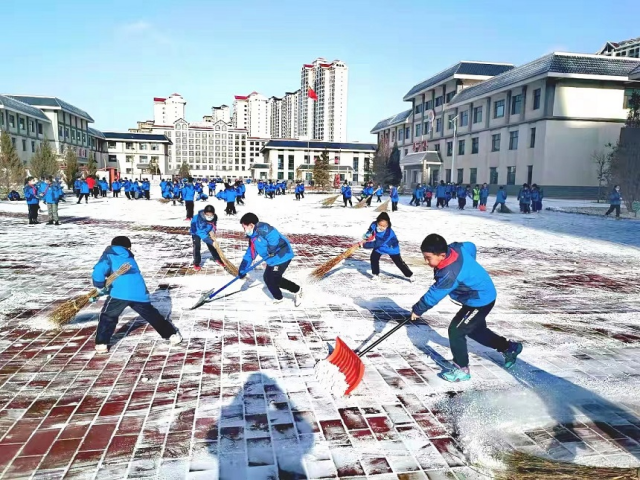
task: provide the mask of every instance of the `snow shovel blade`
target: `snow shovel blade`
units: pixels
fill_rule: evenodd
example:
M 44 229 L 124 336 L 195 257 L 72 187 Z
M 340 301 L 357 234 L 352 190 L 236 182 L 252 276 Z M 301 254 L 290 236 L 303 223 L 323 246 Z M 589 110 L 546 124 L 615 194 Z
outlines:
M 205 304 L 209 296 L 212 291 L 208 291 L 208 292 L 203 293 L 197 302 L 191 307 L 190 306 L 190 310 L 194 310 Z
M 326 360 L 337 367 L 345 377 L 348 388 L 343 395 L 349 395 L 360 383 L 364 375 L 365 367 L 359 356 L 352 350 L 337 336 L 335 347 L 332 353 Z

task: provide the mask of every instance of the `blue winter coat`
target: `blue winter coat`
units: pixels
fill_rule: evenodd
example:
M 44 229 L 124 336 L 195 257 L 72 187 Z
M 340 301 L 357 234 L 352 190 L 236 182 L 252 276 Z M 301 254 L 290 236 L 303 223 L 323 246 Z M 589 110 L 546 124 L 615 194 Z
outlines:
M 131 190 L 131 181 L 127 180 L 124 183 L 124 191 L 126 192 L 130 192 Z
M 143 191 L 150 191 L 150 182 L 148 181 L 143 181 L 141 187 Z
M 23 191 L 26 202 L 29 205 L 34 205 L 39 204 L 39 199 L 38 190 L 36 186 L 32 186 L 27 184 L 24 187 Z
M 489 195 L 489 191 L 488 188 L 484 187 L 480 189 L 480 198 L 481 200 L 485 200 L 487 199 Z
M 535 189 L 533 189 L 532 188 L 530 198 L 531 196 L 531 201 L 536 202 L 540 201 L 541 199 L 540 193 L 539 190 Z
M 374 235 L 374 239 L 365 243 L 363 247 L 367 249 L 373 249 L 379 253 L 393 255 L 400 254 L 399 242 L 394 232 L 390 226 L 382 233 L 377 232 L 377 222 L 373 222 L 370 226 L 366 233 L 367 239 Z
M 216 187 L 216 182 L 212 181 L 211 180 L 208 184 L 208 188 L 213 191 L 215 191 Z
M 447 186 L 445 185 L 438 185 L 436 188 L 436 197 L 439 198 L 446 198 L 447 188 Z
M 172 197 L 172 185 L 167 182 L 166 182 L 162 188 L 162 197 L 165 199 L 171 199 Z
M 37 187 L 39 196 L 41 197 L 43 196 L 47 186 L 47 183 L 43 181 L 41 181 L 37 183 L 36 186 Z
M 341 191 L 344 197 L 348 199 L 352 197 L 352 191 L 350 186 L 348 185 L 346 186 L 342 186 Z
M 75 190 L 80 190 L 81 186 L 81 182 L 78 178 L 77 180 L 75 180 L 73 185 Z
M 217 227 L 217 215 L 214 214 L 214 219 L 211 221 L 205 220 L 204 209 L 199 211 L 197 215 L 192 219 L 190 226 L 190 232 L 192 236 L 197 236 L 201 238 L 205 243 L 209 244 L 213 244 L 213 240 L 211 239 L 209 235 L 212 230 L 215 234 Z
M 610 205 L 618 206 L 621 205 L 622 198 L 620 192 L 614 190 L 610 193 L 609 197 Z
M 390 197 L 392 202 L 398 202 L 399 200 L 399 195 L 397 187 L 396 188 L 395 186 L 390 189 Z
M 246 187 L 244 183 L 239 185 L 238 190 L 241 195 L 244 195 L 246 191 Z M 284 184 L 283 187 L 284 189 Z
M 259 190 L 263 190 L 264 188 L 264 182 L 260 181 L 259 181 L 257 185 Z
M 496 203 L 502 203 L 506 202 L 507 196 L 507 194 L 505 190 L 503 189 L 499 189 L 496 195 Z
M 363 195 L 367 197 L 371 196 L 374 194 L 374 190 L 373 187 L 369 186 L 368 186 L 363 189 Z
M 106 181 L 101 181 L 99 182 L 99 186 L 102 191 L 107 191 L 109 190 L 109 186 L 107 181 L 105 180 Z
M 112 189 L 114 192 L 118 192 L 121 190 L 122 186 L 122 185 L 119 180 L 115 180 L 112 184 Z
M 273 266 L 281 264 L 291 260 L 294 256 L 292 248 L 287 238 L 282 235 L 275 228 L 264 222 L 259 222 L 255 226 L 253 234 L 249 238 L 249 245 L 241 263 L 239 269 L 241 274 L 245 273 L 257 256 L 264 258 L 268 266 Z
M 526 204 L 530 203 L 531 199 L 531 191 L 528 189 L 523 189 L 525 188 L 521 189 L 520 190 L 517 198 L 521 204 Z
M 178 183 L 177 183 L 172 186 L 173 199 L 174 198 L 180 198 L 181 193 L 181 189 Z
M 131 264 L 131 269 L 126 273 L 117 278 L 111 286 L 109 296 L 117 299 L 145 303 L 150 303 L 150 300 L 147 288 L 133 254 L 126 248 L 119 246 L 109 246 L 105 250 L 97 263 L 94 267 L 92 277 L 93 285 L 97 288 L 103 288 L 107 277 L 112 273 L 120 268 L 125 263 Z
M 467 192 L 466 187 L 459 186 L 456 190 L 456 195 L 457 193 L 458 198 L 464 198 L 467 196 Z
M 196 191 L 194 185 L 190 183 L 188 183 L 183 186 L 181 191 L 182 197 L 185 201 L 192 201 L 194 200 L 195 192 Z
M 450 243 L 446 258 L 434 270 L 435 282 L 418 302 L 414 305 L 412 310 L 416 315 L 421 315 L 433 307 L 448 295 L 455 301 L 469 307 L 483 307 L 496 300 L 496 289 L 488 273 L 476 260 L 476 247 L 472 242 Z
M 87 182 L 83 180 L 82 182 L 81 180 L 80 193 L 83 194 L 89 194 L 90 192 L 89 186 Z
M 376 188 L 375 195 L 378 196 L 382 196 L 384 193 L 384 191 L 382 187 L 381 187 L 377 189 Z
M 62 189 L 59 185 L 52 183 L 46 187 L 43 193 L 44 195 L 44 200 L 46 204 L 57 204 L 62 196 Z

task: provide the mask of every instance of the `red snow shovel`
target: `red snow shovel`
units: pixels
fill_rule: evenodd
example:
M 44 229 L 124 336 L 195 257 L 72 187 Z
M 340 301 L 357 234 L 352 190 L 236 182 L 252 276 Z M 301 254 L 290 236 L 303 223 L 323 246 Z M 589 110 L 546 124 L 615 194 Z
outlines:
M 352 350 L 337 336 L 336 341 L 335 348 L 326 361 L 336 366 L 345 377 L 348 388 L 343 395 L 348 395 L 358 386 L 362 379 L 364 374 L 365 368 L 361 358 L 368 353 L 374 348 L 404 326 L 411 320 L 410 316 L 363 350 L 357 353 Z

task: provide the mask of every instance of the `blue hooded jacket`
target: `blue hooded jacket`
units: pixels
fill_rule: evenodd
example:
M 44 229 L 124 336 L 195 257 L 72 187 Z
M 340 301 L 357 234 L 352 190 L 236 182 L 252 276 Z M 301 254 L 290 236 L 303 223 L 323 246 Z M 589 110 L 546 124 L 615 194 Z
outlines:
M 216 186 L 216 182 L 214 181 L 210 181 L 208 184 L 208 188 L 213 191 L 215 192 Z
M 507 196 L 507 194 L 505 190 L 503 189 L 499 189 L 496 195 L 496 203 L 502 203 L 506 202 Z
M 622 198 L 620 192 L 614 190 L 609 194 L 609 199 L 610 205 L 618 206 L 621 205 Z
M 80 191 L 81 194 L 89 194 L 90 192 L 89 186 L 86 180 L 82 180 L 81 182 Z
M 213 231 L 215 235 L 217 227 L 217 215 L 214 214 L 214 219 L 211 221 L 209 221 L 205 218 L 204 209 L 199 211 L 197 215 L 192 219 L 190 226 L 190 232 L 192 236 L 197 236 L 201 238 L 205 243 L 209 244 L 213 244 L 213 240 L 210 238 L 209 234 Z
M 124 185 L 124 191 L 126 192 L 130 192 L 131 190 L 131 182 L 130 180 L 126 180 L 123 185 Z
M 141 187 L 143 191 L 150 191 L 150 182 L 146 180 L 142 182 L 142 187 Z
M 341 191 L 344 197 L 348 199 L 352 197 L 352 191 L 350 186 L 348 185 L 343 185 L 341 189 Z
M 115 180 L 112 184 L 112 189 L 114 192 L 118 192 L 121 190 L 122 186 L 121 182 L 119 180 Z
M 377 196 L 382 196 L 384 193 L 384 191 L 382 187 L 378 187 L 380 188 L 376 189 L 375 194 Z
M 62 196 L 62 188 L 57 184 L 52 183 L 46 187 L 43 193 L 44 195 L 44 200 L 46 204 L 57 204 Z
M 23 192 L 27 205 L 34 205 L 39 204 L 38 190 L 36 186 L 32 186 L 28 184 L 24 186 Z
M 234 188 L 229 188 L 231 189 L 226 189 L 221 193 L 223 193 L 222 197 L 225 202 L 231 203 L 235 202 L 237 195 L 237 194 Z
M 238 270 L 243 275 L 258 255 L 266 260 L 267 266 L 275 266 L 289 261 L 294 257 L 294 253 L 288 239 L 278 232 L 275 228 L 264 222 L 258 222 L 255 226 L 252 234 L 249 238 L 249 245 Z
M 433 307 L 448 295 L 455 301 L 469 307 L 480 307 L 485 306 L 496 300 L 497 293 L 494 284 L 486 270 L 476 261 L 476 246 L 470 242 L 453 243 L 448 246 L 448 252 L 446 257 L 434 271 L 435 282 L 424 295 L 413 307 L 413 312 L 417 315 L 421 315 Z
M 397 187 L 393 186 L 390 190 L 390 197 L 392 202 L 398 202 L 399 200 L 399 195 Z
M 150 300 L 147 288 L 133 254 L 126 248 L 119 246 L 108 246 L 94 267 L 92 277 L 93 285 L 97 288 L 103 288 L 107 277 L 112 273 L 117 270 L 125 263 L 129 263 L 132 268 L 126 273 L 117 278 L 111 286 L 109 296 L 116 299 L 144 303 L 150 303 Z
M 462 186 L 458 186 L 456 189 L 456 193 L 458 198 L 466 198 L 467 194 L 467 192 L 466 187 Z
M 530 203 L 531 199 L 531 190 L 522 188 L 519 192 L 517 198 L 521 204 L 526 204 Z
M 74 182 L 74 189 L 76 190 L 80 190 L 81 186 L 81 181 L 78 179 L 77 178 Z
M 376 231 L 377 226 L 377 222 L 373 222 L 365 234 L 367 238 L 374 237 L 373 240 L 367 242 L 362 246 L 367 249 L 373 249 L 379 253 L 393 255 L 400 254 L 399 242 L 394 232 L 390 226 L 382 233 Z
M 447 187 L 444 185 L 439 184 L 436 188 L 436 197 L 439 198 L 446 198 Z
M 182 198 L 186 201 L 192 201 L 194 200 L 195 192 L 195 188 L 193 184 L 189 183 L 188 183 L 183 186 L 181 190 Z
M 486 187 L 482 187 L 480 190 L 480 199 L 486 200 L 488 198 L 489 194 L 489 189 Z

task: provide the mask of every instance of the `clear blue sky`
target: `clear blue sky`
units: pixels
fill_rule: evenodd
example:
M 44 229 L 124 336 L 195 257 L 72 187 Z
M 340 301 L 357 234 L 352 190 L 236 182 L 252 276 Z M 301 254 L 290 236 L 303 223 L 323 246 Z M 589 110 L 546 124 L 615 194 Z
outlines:
M 0 93 L 55 95 L 89 112 L 97 122 L 92 126 L 105 130 L 124 130 L 135 126 L 135 121 L 152 118 L 152 98 L 178 92 L 187 100 L 187 121 L 200 121 L 213 105 L 232 104 L 234 94 L 246 94 L 255 90 L 269 97 L 299 88 L 300 66 L 320 57 L 345 60 L 349 68 L 348 140 L 373 141 L 369 131 L 378 120 L 409 108 L 401 97 L 416 83 L 461 60 L 482 60 L 522 64 L 552 51 L 594 52 L 608 40 L 616 41 L 640 36 L 640 0 L 617 0 L 607 7 L 602 1 L 540 0 L 533 2 L 493 1 L 434 1 L 326 0 L 318 3 L 301 0 L 208 0 L 98 1 L 3 0 L 2 5 L 2 34 L 5 46 L 0 77 Z

